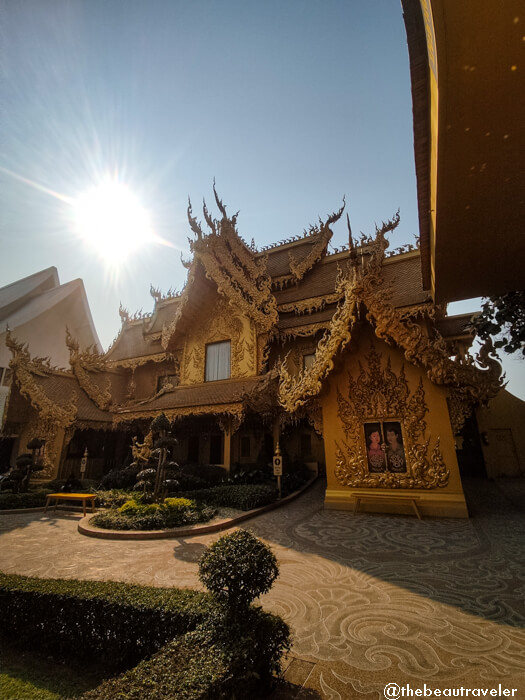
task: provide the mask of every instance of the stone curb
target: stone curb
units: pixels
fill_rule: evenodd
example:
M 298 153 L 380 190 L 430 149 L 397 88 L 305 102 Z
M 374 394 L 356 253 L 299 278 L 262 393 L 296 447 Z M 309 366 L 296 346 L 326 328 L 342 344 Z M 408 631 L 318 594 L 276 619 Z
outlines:
M 234 518 L 221 520 L 212 524 L 190 527 L 183 527 L 164 530 L 127 531 L 117 530 L 105 530 L 91 526 L 89 522 L 94 514 L 82 518 L 78 524 L 78 532 L 89 537 L 120 540 L 137 540 L 168 539 L 181 537 L 196 536 L 215 532 L 231 528 L 244 521 L 287 504 L 292 501 L 304 492 L 316 481 L 317 476 L 306 483 L 301 489 L 280 500 L 262 507 L 250 510 Z

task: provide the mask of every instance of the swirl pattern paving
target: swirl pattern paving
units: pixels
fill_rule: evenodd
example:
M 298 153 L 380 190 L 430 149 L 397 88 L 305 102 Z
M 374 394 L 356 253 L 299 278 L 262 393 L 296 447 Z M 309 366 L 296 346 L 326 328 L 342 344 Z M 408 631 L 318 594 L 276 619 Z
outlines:
M 479 688 L 519 688 L 515 697 L 525 697 L 525 517 L 523 506 L 524 483 L 471 481 L 465 486 L 473 517 L 469 520 L 418 520 L 413 517 L 360 514 L 322 510 L 323 488 L 320 482 L 293 503 L 249 521 L 246 525 L 272 546 L 279 560 L 281 575 L 270 593 L 260 599 L 266 609 L 281 614 L 291 625 L 294 636 L 292 660 L 311 670 L 301 681 L 319 697 L 336 700 L 359 697 L 380 698 L 387 683 L 410 684 L 411 688 Z M 216 534 L 176 540 L 132 541 L 95 540 L 81 536 L 76 532 L 77 516 L 30 514 L 0 516 L 0 567 L 3 571 L 42 576 L 124 580 L 153 585 L 199 587 L 196 562 L 202 549 L 220 535 Z

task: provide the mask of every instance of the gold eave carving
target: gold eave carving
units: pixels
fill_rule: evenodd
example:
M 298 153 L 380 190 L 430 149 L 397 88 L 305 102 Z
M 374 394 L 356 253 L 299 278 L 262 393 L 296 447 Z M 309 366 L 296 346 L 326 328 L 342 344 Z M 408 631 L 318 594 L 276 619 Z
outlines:
M 170 361 L 173 356 L 169 353 L 163 352 L 157 354 L 135 358 L 124 359 L 120 360 L 107 360 L 107 367 L 110 369 L 115 369 L 119 368 L 128 369 L 136 369 L 136 368 L 147 364 L 151 362 L 156 363 L 160 363 L 164 361 Z
M 161 409 L 170 421 L 189 416 L 214 415 L 218 416 L 225 415 L 235 417 L 241 420 L 244 415 L 245 408 L 243 403 L 237 402 L 225 404 L 174 408 L 173 409 L 165 408 Z M 158 413 L 160 409 L 151 409 L 149 410 L 140 410 L 113 414 L 113 421 L 114 425 L 144 419 L 150 419 Z
M 389 358 L 383 368 L 381 355 L 372 347 L 367 357 L 368 369 L 359 364 L 360 372 L 356 379 L 348 372 L 348 388 L 344 396 L 337 386 L 338 417 L 343 428 L 344 438 L 341 444 L 336 441 L 336 477 L 343 486 L 366 488 L 432 489 L 448 485 L 450 474 L 441 455 L 439 435 L 434 441 L 434 445 L 429 455 L 432 438 L 428 432 L 425 417 L 428 412 L 422 378 L 416 390 L 411 393 L 406 379 L 403 364 L 398 374 L 392 371 Z M 370 473 L 367 468 L 366 450 L 363 433 L 364 421 L 387 420 L 399 420 L 403 428 L 407 473 Z
M 12 370 L 20 391 L 30 402 L 31 406 L 37 411 L 41 419 L 55 422 L 58 427 L 65 428 L 73 422 L 77 414 L 77 404 L 78 394 L 74 392 L 65 406 L 60 406 L 49 398 L 44 390 L 35 380 L 35 376 L 45 377 L 54 374 L 65 376 L 72 376 L 69 372 L 59 371 L 51 367 L 48 360 L 44 360 L 40 358 L 31 359 L 27 344 L 18 343 L 8 330 L 6 336 L 6 343 L 13 355 L 9 365 Z
M 319 296 L 284 304 L 278 304 L 278 311 L 281 313 L 294 313 L 297 315 L 301 315 L 310 314 L 322 310 L 327 306 L 339 302 L 343 296 L 343 292 L 341 291 L 329 295 Z
M 46 440 L 43 477 L 49 476 L 58 457 L 58 433 L 60 429 L 67 430 L 73 423 L 77 414 L 77 404 L 78 396 L 77 392 L 73 392 L 66 406 L 61 406 L 49 398 L 44 390 L 36 381 L 36 377 L 44 377 L 55 375 L 73 377 L 71 373 L 52 368 L 48 359 L 37 358 L 31 359 L 27 344 L 18 343 L 8 330 L 6 334 L 6 344 L 12 352 L 10 366 L 13 371 L 13 379 L 17 384 L 22 395 L 28 399 L 32 407 L 37 411 L 38 419 L 29 426 L 28 441 L 35 437 Z

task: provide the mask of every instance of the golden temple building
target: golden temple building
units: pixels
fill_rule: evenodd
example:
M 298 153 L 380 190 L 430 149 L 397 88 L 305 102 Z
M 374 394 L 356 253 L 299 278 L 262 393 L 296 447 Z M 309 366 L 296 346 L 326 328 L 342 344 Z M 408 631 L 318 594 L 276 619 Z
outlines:
M 107 353 L 83 348 L 68 330 L 65 340 L 70 355 L 68 370 L 55 369 L 46 361 L 33 358 L 12 333 L 7 336 L 13 376 L 1 434 L 17 437 L 14 453 L 22 452 L 33 437 L 45 438 L 46 478 L 65 477 L 77 469 L 86 446 L 89 454 L 88 478 L 98 478 L 115 466 L 121 466 L 146 438 L 152 418 L 162 412 L 177 425 L 178 443 L 175 459 L 181 464 L 220 465 L 227 471 L 270 461 L 278 443 L 289 471 L 299 462 L 327 477 L 326 508 L 405 512 L 408 505 L 422 515 L 466 517 L 467 512 L 456 455 L 456 437 L 473 408 L 493 398 L 502 386 L 501 368 L 485 345 L 475 360 L 467 353 L 472 337 L 467 327 L 470 316 L 448 317 L 422 286 L 420 249 L 410 246 L 388 252 L 387 234 L 397 227 L 399 215 L 376 229 L 375 235 L 354 241 L 349 226 L 348 246 L 328 253 L 333 224 L 343 215 L 344 207 L 301 235 L 262 250 L 246 244 L 237 231 L 237 215 L 229 216 L 214 188 L 217 220 L 204 204 L 204 227 L 188 208 L 188 218 L 193 234 L 186 286 L 180 294 L 163 295 L 153 287 L 154 308 L 152 314 L 131 316 L 121 307 L 122 329 Z

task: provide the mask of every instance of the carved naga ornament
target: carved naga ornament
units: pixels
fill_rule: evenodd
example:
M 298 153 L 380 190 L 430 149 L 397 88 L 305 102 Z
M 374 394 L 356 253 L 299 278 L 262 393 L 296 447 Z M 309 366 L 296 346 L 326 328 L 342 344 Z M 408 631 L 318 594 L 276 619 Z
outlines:
M 338 211 L 334 213 L 324 222 L 319 218 L 319 225 L 311 226 L 308 235 L 317 235 L 318 239 L 314 244 L 308 255 L 302 261 L 297 262 L 293 255 L 289 252 L 289 262 L 290 270 L 296 282 L 300 281 L 304 276 L 326 253 L 327 248 L 333 234 L 330 225 L 335 223 L 340 219 L 345 207 L 345 200 L 343 196 L 343 205 Z
M 238 212 L 231 217 L 227 216 L 226 209 L 217 194 L 214 183 L 213 189 L 217 205 L 222 215 L 220 220 L 213 219 L 209 213 L 205 201 L 203 205 L 203 212 L 209 231 L 206 235 L 192 213 L 191 201 L 188 207 L 188 220 L 195 237 L 189 241 L 193 259 L 192 268 L 196 262 L 201 262 L 207 277 L 217 285 L 219 293 L 229 301 L 230 305 L 248 315 L 256 325 L 258 332 L 268 332 L 278 320 L 276 301 L 271 291 L 271 280 L 266 271 L 267 256 L 257 257 L 239 236 L 236 226 Z

